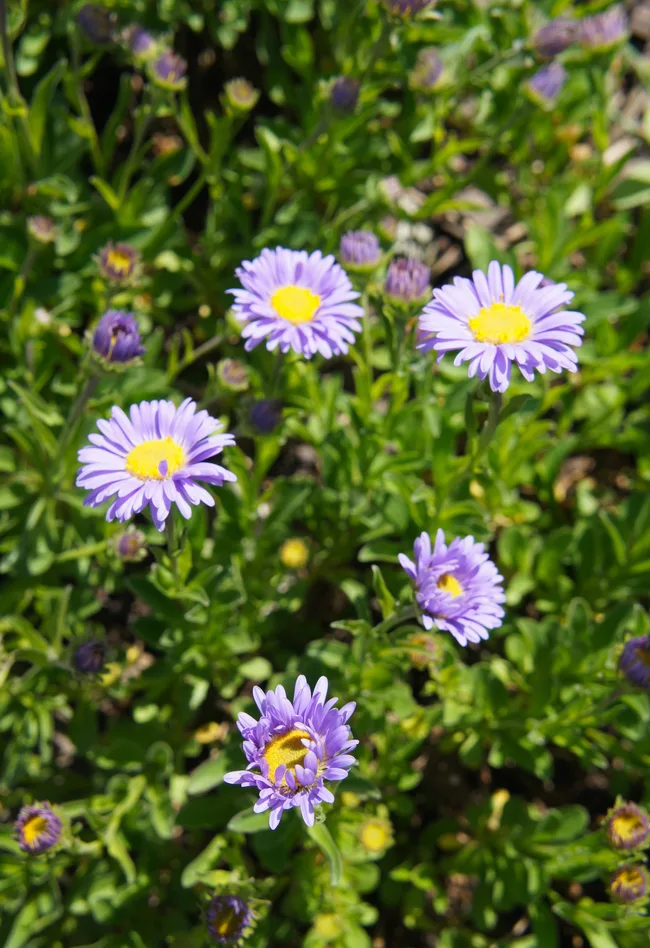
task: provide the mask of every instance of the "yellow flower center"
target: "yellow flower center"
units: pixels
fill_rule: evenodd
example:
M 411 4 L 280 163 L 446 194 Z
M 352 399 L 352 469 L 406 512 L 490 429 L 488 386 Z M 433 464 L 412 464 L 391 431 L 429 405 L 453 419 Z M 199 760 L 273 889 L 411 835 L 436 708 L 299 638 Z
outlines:
M 303 739 L 311 739 L 311 735 L 304 730 L 293 729 L 270 741 L 264 751 L 264 756 L 269 766 L 269 772 L 268 776 L 271 781 L 275 781 L 275 774 L 278 767 L 285 765 L 287 769 L 293 772 L 296 764 L 302 764 L 309 749 L 302 744 Z
M 293 285 L 289 285 L 276 290 L 271 297 L 271 304 L 280 317 L 295 325 L 310 322 L 313 318 L 321 303 L 321 297 L 307 288 Z
M 638 647 L 635 650 L 637 658 L 643 665 L 650 668 L 650 649 Z
M 516 343 L 528 338 L 533 324 L 520 305 L 513 306 L 502 303 L 494 303 L 490 306 L 481 308 L 478 314 L 474 317 L 469 319 L 469 327 L 476 341 L 497 345 L 503 343 Z
M 641 871 L 636 867 L 630 867 L 619 871 L 611 886 L 615 891 L 619 891 L 624 888 L 631 888 L 634 890 L 638 888 L 643 888 L 644 882 L 644 877 Z
M 127 471 L 136 477 L 143 480 L 153 479 L 158 480 L 166 479 L 182 468 L 185 463 L 185 457 L 183 449 L 168 435 L 165 439 L 157 439 L 144 442 L 133 448 L 126 457 L 125 467 Z
M 23 828 L 23 836 L 26 844 L 29 845 L 36 843 L 47 827 L 47 821 L 45 817 L 41 816 L 35 816 L 28 821 Z
M 390 828 L 387 824 L 380 820 L 369 820 L 363 825 L 360 836 L 362 844 L 367 851 L 373 853 L 383 852 L 388 847 L 390 840 Z
M 644 825 L 641 819 L 635 814 L 628 813 L 619 815 L 614 817 L 611 828 L 614 835 L 625 842 L 631 838 L 640 831 L 644 829 Z
M 444 572 L 438 581 L 437 588 L 449 594 L 454 598 L 460 596 L 464 591 L 462 586 L 452 574 Z
M 122 251 L 116 250 L 110 250 L 107 255 L 107 261 L 109 266 L 123 277 L 129 274 L 132 268 L 133 260 L 132 256 Z
M 241 923 L 241 916 L 231 907 L 224 907 L 220 912 L 219 917 L 212 920 L 212 927 L 216 933 L 222 936 L 228 936 L 232 935 L 239 930 Z

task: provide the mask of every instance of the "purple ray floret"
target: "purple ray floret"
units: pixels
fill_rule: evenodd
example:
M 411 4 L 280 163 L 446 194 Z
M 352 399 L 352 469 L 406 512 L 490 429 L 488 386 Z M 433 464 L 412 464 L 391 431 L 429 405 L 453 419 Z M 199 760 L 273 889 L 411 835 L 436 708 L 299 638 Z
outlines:
M 243 747 L 248 763 L 247 770 L 226 773 L 225 782 L 259 789 L 259 798 L 254 808 L 256 812 L 269 811 L 269 826 L 276 829 L 285 810 L 298 806 L 305 824 L 312 827 L 315 818 L 314 809 L 317 804 L 334 802 L 334 795 L 325 785 L 324 781 L 340 781 L 346 777 L 355 760 L 350 753 L 359 742 L 351 738 L 351 730 L 347 723 L 355 708 L 354 701 L 336 709 L 337 698 L 327 699 L 328 679 L 321 676 L 312 692 L 303 675 L 296 680 L 293 701 L 289 700 L 282 685 L 265 693 L 257 685 L 253 690 L 253 696 L 260 712 L 259 721 L 246 713 L 240 713 L 237 724 L 243 738 Z
M 428 630 L 434 627 L 451 633 L 461 646 L 489 639 L 488 631 L 501 627 L 504 614 L 501 604 L 505 601 L 502 577 L 486 552 L 483 544 L 475 542 L 473 537 L 455 538 L 447 547 L 442 530 L 438 530 L 433 548 L 429 534 L 424 531 L 414 543 L 415 563 L 403 554 L 399 555 L 400 564 L 416 585 L 416 599 L 422 614 L 423 625 Z
M 196 403 L 188 398 L 178 408 L 170 401 L 144 401 L 131 406 L 128 415 L 119 407 L 113 407 L 109 420 L 100 419 L 97 424 L 99 432 L 88 436 L 91 444 L 80 451 L 78 457 L 82 465 L 77 477 L 76 485 L 90 491 L 84 502 L 85 506 L 98 506 L 108 499 L 114 498 L 106 514 L 106 520 L 126 521 L 149 506 L 154 524 L 161 531 L 174 503 L 184 518 L 190 519 L 193 505 L 204 504 L 211 507 L 215 504 L 213 497 L 198 481 L 217 486 L 237 479 L 233 473 L 208 459 L 220 454 L 224 447 L 235 444 L 232 434 L 215 434 L 223 426 L 205 411 L 196 411 Z
M 575 295 L 562 283 L 542 287 L 543 274 L 533 271 L 527 272 L 517 284 L 511 268 L 493 261 L 486 272 L 475 270 L 471 279 L 456 277 L 452 283 L 434 291 L 434 298 L 424 309 L 419 319 L 418 350 L 436 350 L 439 362 L 447 352 L 458 350 L 454 364 L 469 362 L 468 375 L 482 380 L 488 377 L 492 391 L 504 392 L 509 386 L 512 362 L 516 364 L 526 380 L 533 381 L 535 371 L 574 372 L 577 368 L 577 356 L 573 347 L 581 346 L 583 331 L 580 324 L 585 318 L 584 314 L 564 308 Z
M 229 290 L 235 298 L 233 309 L 237 318 L 245 324 L 241 335 L 246 339 L 245 348 L 250 351 L 266 339 L 266 348 L 271 351 L 279 348 L 284 353 L 292 350 L 308 359 L 317 353 L 327 358 L 347 352 L 361 326 L 359 320 L 363 315 L 363 309 L 352 301 L 358 298 L 347 275 L 331 255 L 325 256 L 318 250 L 310 254 L 278 247 L 274 250 L 266 249 L 254 261 L 246 261 L 235 271 L 243 287 Z

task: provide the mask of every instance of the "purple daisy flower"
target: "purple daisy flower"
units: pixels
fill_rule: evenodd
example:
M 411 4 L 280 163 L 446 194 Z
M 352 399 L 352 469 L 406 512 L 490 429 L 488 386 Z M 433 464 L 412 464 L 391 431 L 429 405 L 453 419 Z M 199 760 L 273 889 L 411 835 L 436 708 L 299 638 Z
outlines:
M 56 238 L 56 228 L 52 219 L 43 215 L 37 215 L 27 218 L 27 229 L 30 235 L 39 242 L 45 244 L 53 242 Z
M 430 268 L 425 264 L 411 257 L 403 258 L 399 257 L 392 260 L 389 266 L 385 284 L 385 293 L 394 299 L 408 302 L 420 300 L 426 295 L 430 295 Z
M 543 274 L 534 271 L 528 272 L 516 285 L 512 269 L 493 261 L 489 266 L 487 274 L 480 270 L 474 270 L 472 280 L 456 277 L 454 282 L 434 291 L 434 299 L 425 307 L 419 321 L 420 340 L 417 346 L 421 351 L 436 350 L 441 360 L 446 352 L 460 350 L 455 359 L 455 366 L 469 360 L 468 376 L 483 379 L 488 376 L 492 391 L 505 392 L 510 382 L 511 364 L 515 361 L 526 380 L 533 381 L 535 369 L 543 374 L 549 368 L 552 372 L 577 371 L 577 357 L 572 346 L 581 346 L 583 331 L 579 324 L 585 319 L 584 314 L 562 308 L 575 295 L 562 283 L 540 289 Z
M 640 900 L 646 895 L 648 887 L 648 874 L 642 865 L 630 865 L 619 868 L 614 874 L 610 882 L 609 889 L 610 895 L 615 901 L 623 903 L 630 903 Z
M 38 855 L 55 846 L 60 840 L 62 832 L 62 821 L 47 802 L 23 806 L 15 823 L 15 837 L 21 850 L 31 854 Z
M 252 110 L 257 103 L 260 97 L 260 93 L 246 78 L 236 78 L 226 83 L 224 87 L 225 96 L 228 103 L 235 111 L 246 113 Z
M 138 267 L 140 257 L 139 253 L 133 246 L 123 243 L 114 244 L 110 241 L 100 252 L 97 258 L 99 269 L 103 278 L 114 282 L 126 282 L 134 276 Z
M 235 271 L 244 289 L 228 290 L 235 298 L 233 309 L 237 318 L 245 323 L 242 334 L 246 340 L 245 349 L 251 351 L 266 338 L 266 348 L 270 351 L 279 348 L 284 354 L 291 349 L 309 360 L 317 352 L 328 358 L 348 351 L 348 345 L 354 342 L 354 333 L 361 330 L 362 307 L 351 302 L 358 297 L 347 275 L 330 254 L 324 257 L 319 250 L 310 254 L 278 247 L 274 250 L 266 249 L 254 261 L 246 261 Z
M 433 549 L 430 536 L 424 531 L 414 543 L 415 563 L 403 554 L 399 555 L 399 563 L 416 585 L 416 600 L 423 614 L 422 621 L 425 629 L 437 628 L 451 633 L 461 646 L 489 639 L 488 631 L 500 627 L 505 613 L 500 604 L 504 602 L 503 579 L 485 551 L 484 544 L 475 542 L 473 537 L 455 538 L 447 547 L 442 530 L 438 530 Z
M 633 802 L 622 802 L 611 810 L 608 814 L 605 829 L 605 835 L 608 842 L 614 849 L 630 850 L 638 848 L 646 843 L 650 835 L 650 821 L 645 810 Z
M 233 895 L 214 895 L 207 911 L 207 926 L 212 939 L 219 944 L 227 946 L 236 946 L 244 936 L 253 918 L 253 913 L 248 901 Z
M 137 61 L 145 61 L 153 57 L 157 51 L 158 45 L 153 35 L 141 26 L 137 25 L 133 25 L 124 31 L 124 41 L 127 47 Z
M 340 257 L 343 263 L 351 268 L 367 270 L 376 267 L 381 257 L 381 250 L 378 238 L 372 232 L 361 230 L 359 231 L 349 231 L 342 236 L 340 242 Z
M 213 497 L 197 481 L 218 486 L 237 479 L 233 473 L 207 459 L 221 453 L 224 447 L 235 444 L 232 434 L 213 434 L 223 426 L 204 410 L 196 413 L 196 403 L 188 397 L 177 409 L 171 401 L 143 401 L 130 407 L 129 416 L 119 407 L 113 407 L 110 420 L 98 420 L 99 434 L 90 434 L 91 445 L 80 450 L 78 458 L 82 465 L 76 483 L 90 492 L 84 501 L 84 506 L 98 506 L 111 497 L 115 497 L 105 516 L 108 521 L 117 520 L 124 522 L 149 506 L 154 524 L 161 531 L 174 503 L 184 518 L 191 518 L 191 506 L 203 503 L 211 507 L 215 504 Z
M 644 635 L 632 638 L 625 643 L 619 662 L 619 669 L 623 672 L 630 682 L 645 690 L 650 691 L 650 638 Z
M 154 59 L 151 64 L 151 73 L 154 80 L 158 85 L 171 91 L 179 91 L 185 88 L 187 81 L 186 73 L 187 69 L 187 63 L 182 57 L 169 50 L 165 50 Z
M 624 42 L 628 35 L 628 19 L 624 7 L 617 5 L 601 13 L 581 19 L 578 25 L 580 45 L 593 50 L 605 50 Z
M 315 823 L 314 805 L 334 802 L 334 795 L 324 784 L 325 780 L 339 781 L 345 779 L 355 760 L 349 753 L 359 742 L 352 739 L 348 721 L 356 706 L 352 701 L 339 709 L 335 708 L 338 698 L 326 700 L 328 681 L 324 676 L 319 679 L 313 692 L 302 675 L 296 680 L 293 701 L 288 699 L 284 688 L 280 685 L 265 693 L 256 685 L 252 692 L 261 715 L 258 722 L 248 713 L 240 713 L 237 723 L 244 739 L 243 748 L 249 763 L 247 770 L 230 772 L 224 778 L 226 782 L 246 787 L 255 787 L 260 791 L 254 812 L 270 810 L 269 823 L 271 830 L 276 828 L 284 811 L 299 806 L 304 821 L 309 827 Z
M 106 656 L 106 646 L 103 641 L 96 639 L 90 639 L 78 646 L 74 652 L 73 661 L 75 668 L 80 672 L 86 674 L 97 674 L 104 667 Z
M 559 62 L 553 62 L 535 72 L 533 76 L 526 82 L 526 87 L 531 97 L 544 106 L 553 105 L 567 78 L 567 73 L 564 67 Z
M 574 43 L 578 36 L 578 25 L 576 21 L 565 17 L 558 17 L 537 30 L 532 39 L 532 45 L 536 53 L 542 58 L 552 58 L 561 53 Z
M 330 101 L 335 108 L 342 112 L 352 112 L 355 108 L 358 100 L 360 87 L 359 80 L 349 76 L 340 76 L 334 82 L 331 90 Z
M 124 363 L 129 362 L 143 354 L 145 350 L 141 343 L 138 325 L 133 314 L 118 310 L 108 310 L 100 319 L 93 336 L 93 352 L 107 363 Z

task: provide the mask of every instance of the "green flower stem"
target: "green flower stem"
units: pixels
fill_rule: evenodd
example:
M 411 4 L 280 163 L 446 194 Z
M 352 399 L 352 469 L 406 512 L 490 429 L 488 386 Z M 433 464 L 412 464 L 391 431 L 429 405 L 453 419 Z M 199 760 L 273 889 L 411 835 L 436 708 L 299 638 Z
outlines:
M 373 636 L 376 637 L 382 634 L 386 634 L 401 625 L 413 619 L 418 619 L 419 612 L 416 606 L 410 606 L 403 609 L 384 620 L 373 629 Z
M 469 458 L 468 469 L 470 473 L 474 470 L 478 462 L 483 456 L 493 438 L 499 422 L 502 404 L 502 394 L 499 392 L 492 392 L 490 398 L 488 416 L 480 435 L 475 450 L 471 453 Z
M 218 347 L 222 342 L 224 337 L 221 335 L 215 335 L 194 349 L 190 356 L 180 361 L 177 367 L 172 372 L 168 374 L 168 382 L 171 383 L 188 367 Z
M 178 540 L 175 525 L 173 508 L 169 514 L 165 522 L 165 533 L 169 558 L 171 562 L 174 578 L 177 585 L 180 585 L 180 577 L 178 559 Z
M 93 121 L 91 111 L 84 91 L 84 77 L 81 70 L 79 49 L 77 35 L 75 31 L 71 41 L 72 59 L 73 87 L 77 108 L 87 129 L 92 161 L 96 172 L 99 177 L 104 179 L 106 175 L 105 161 L 102 153 L 96 128 Z
M 93 394 L 100 380 L 100 373 L 95 370 L 86 378 L 85 384 L 78 395 L 71 409 L 59 442 L 59 449 L 57 455 L 57 467 L 63 458 L 66 450 L 76 430 L 77 425 L 83 411 Z

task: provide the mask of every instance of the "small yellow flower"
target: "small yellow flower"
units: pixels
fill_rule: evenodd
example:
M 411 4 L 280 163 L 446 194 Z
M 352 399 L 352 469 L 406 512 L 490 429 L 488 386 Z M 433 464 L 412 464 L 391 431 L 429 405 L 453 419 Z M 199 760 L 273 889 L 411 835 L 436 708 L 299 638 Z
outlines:
M 132 664 L 136 662 L 139 658 L 142 652 L 142 649 L 140 645 L 134 644 L 129 647 L 126 651 L 126 660 L 128 664 Z
M 116 662 L 112 662 L 106 664 L 106 670 L 100 677 L 100 681 L 103 686 L 107 688 L 114 684 L 121 676 L 122 669 L 120 664 Z
M 309 560 L 309 550 L 306 544 L 300 538 L 292 538 L 285 541 L 280 550 L 280 558 L 283 565 L 290 569 L 300 569 L 305 567 Z
M 324 938 L 335 938 L 340 934 L 341 928 L 339 920 L 337 915 L 333 913 L 322 913 L 315 916 L 314 923 L 314 930 L 316 934 Z
M 387 819 L 383 819 L 379 817 L 369 817 L 362 825 L 360 831 L 360 841 L 365 850 L 372 855 L 382 854 L 393 845 L 393 837 L 391 824 Z
M 196 730 L 193 737 L 201 744 L 209 744 L 223 739 L 227 733 L 227 725 L 214 722 L 210 722 L 203 725 Z

